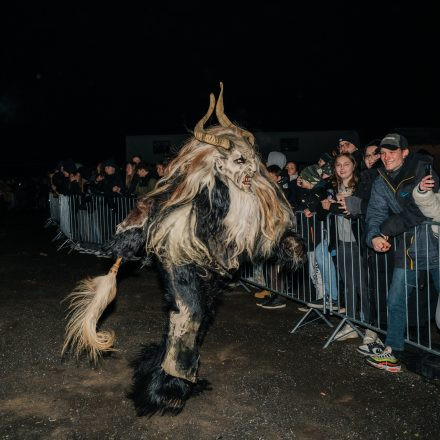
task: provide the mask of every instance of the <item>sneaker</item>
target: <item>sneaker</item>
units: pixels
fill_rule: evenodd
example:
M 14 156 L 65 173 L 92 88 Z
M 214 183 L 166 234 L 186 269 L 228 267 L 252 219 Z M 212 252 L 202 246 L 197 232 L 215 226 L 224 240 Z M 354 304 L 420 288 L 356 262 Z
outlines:
M 259 303 L 257 303 L 257 305 L 263 308 L 268 309 L 277 309 L 286 307 L 286 301 L 278 295 L 275 295 L 277 296 L 267 298 L 266 300 Z
M 357 338 L 358 336 L 357 332 L 348 324 L 345 324 L 343 328 L 335 335 L 334 340 L 341 341 L 343 341 L 348 339 Z
M 261 290 L 263 291 L 256 292 L 254 295 L 254 297 L 258 299 L 262 299 L 267 297 L 270 296 L 271 292 L 266 290 Z
M 259 298 L 256 303 L 257 306 L 261 306 L 261 304 L 268 302 L 276 296 L 277 295 L 273 292 L 269 292 L 269 295 L 265 296 L 267 297 Z
M 335 311 L 339 313 L 344 314 L 346 310 L 345 307 L 343 307 L 339 305 L 337 300 L 332 300 L 331 305 L 332 312 L 333 311 Z
M 323 300 L 322 298 L 320 299 L 314 300 L 310 302 L 306 303 L 306 304 L 309 308 L 322 309 L 323 309 Z
M 357 348 L 357 352 L 363 355 L 368 356 L 375 356 L 383 353 L 385 349 L 385 347 L 381 340 L 378 338 L 373 342 L 369 342 L 365 343 L 365 337 L 364 339 L 364 343 L 360 346 Z
M 396 373 L 401 372 L 401 364 L 399 360 L 394 356 L 390 347 L 386 347 L 381 354 L 369 357 L 366 358 L 367 363 L 375 367 L 376 368 L 383 369 L 389 372 Z

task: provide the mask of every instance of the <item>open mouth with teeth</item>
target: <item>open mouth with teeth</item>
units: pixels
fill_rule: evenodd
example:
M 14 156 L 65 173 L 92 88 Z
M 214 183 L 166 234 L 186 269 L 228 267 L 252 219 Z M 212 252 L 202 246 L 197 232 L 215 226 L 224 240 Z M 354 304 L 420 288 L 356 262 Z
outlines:
M 243 180 L 243 185 L 248 186 L 252 185 L 251 184 L 251 179 L 253 179 L 249 176 L 247 174 Z

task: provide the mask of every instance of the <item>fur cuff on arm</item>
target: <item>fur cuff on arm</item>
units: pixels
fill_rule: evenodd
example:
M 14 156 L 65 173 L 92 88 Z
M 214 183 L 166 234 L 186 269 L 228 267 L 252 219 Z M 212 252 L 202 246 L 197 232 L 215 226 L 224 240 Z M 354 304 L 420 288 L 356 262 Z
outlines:
M 103 245 L 103 250 L 106 255 L 113 256 L 114 258 L 121 257 L 125 260 L 129 260 L 138 259 L 139 257 L 136 258 L 136 255 L 146 241 L 144 234 L 143 228 L 132 228 L 114 235 L 110 241 Z
M 305 262 L 306 258 L 306 250 L 305 243 L 302 237 L 295 233 L 291 232 L 283 237 L 280 242 L 275 251 L 275 257 L 280 264 L 285 267 L 289 269 L 295 269 L 301 266 Z

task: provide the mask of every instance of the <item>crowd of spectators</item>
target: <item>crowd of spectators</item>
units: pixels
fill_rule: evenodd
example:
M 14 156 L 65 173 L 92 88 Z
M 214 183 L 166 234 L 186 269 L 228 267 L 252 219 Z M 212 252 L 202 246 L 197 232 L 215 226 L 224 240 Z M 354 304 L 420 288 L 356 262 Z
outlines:
M 304 219 L 297 224 L 307 244 L 309 261 L 308 272 L 315 289 L 315 297 L 302 310 L 331 308 L 354 319 L 388 332 L 384 343 L 376 333 L 367 328 L 362 343 L 356 350 L 365 357 L 369 365 L 391 372 L 400 372 L 408 322 L 407 306 L 410 314 L 416 306 L 409 302 L 416 287 L 430 284 L 436 300 L 440 289 L 438 227 L 422 225 L 428 220 L 440 220 L 440 210 L 437 173 L 433 169 L 433 159 L 430 155 L 410 152 L 406 138 L 398 133 L 391 133 L 380 139 L 374 139 L 361 148 L 356 138 L 340 137 L 338 147 L 321 155 L 316 163 L 299 170 L 295 162 L 286 160 L 284 153 L 273 151 L 269 154 L 266 163 L 269 174 L 282 188 L 294 211 L 300 212 Z M 285 301 L 275 293 L 266 290 L 255 293 L 258 306 L 268 309 L 285 307 Z M 354 325 L 348 321 L 335 336 L 335 340 L 342 341 L 359 337 Z M 283 282 L 278 271 L 266 275 L 266 285 Z M 436 321 L 440 327 L 440 302 L 437 302 Z
M 55 195 L 61 194 L 66 195 L 79 195 L 83 196 L 100 195 L 104 196 L 107 204 L 112 207 L 115 197 L 139 197 L 151 191 L 155 186 L 157 181 L 162 177 L 168 161 L 164 160 L 152 165 L 142 160 L 139 155 L 135 155 L 121 167 L 111 158 L 99 163 L 94 167 L 85 166 L 77 163 L 73 159 L 61 160 L 49 174 L 51 192 Z

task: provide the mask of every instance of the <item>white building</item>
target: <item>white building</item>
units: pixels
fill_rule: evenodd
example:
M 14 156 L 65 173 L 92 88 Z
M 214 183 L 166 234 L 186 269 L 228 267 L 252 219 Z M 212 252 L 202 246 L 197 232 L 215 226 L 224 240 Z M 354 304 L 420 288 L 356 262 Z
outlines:
M 321 153 L 333 150 L 337 147 L 339 138 L 344 135 L 349 135 L 354 136 L 359 139 L 357 132 L 353 130 L 333 130 L 329 131 L 308 131 L 286 132 L 254 132 L 257 144 L 257 148 L 264 162 L 269 152 L 274 150 L 283 152 L 286 156 L 288 160 L 294 160 L 300 164 L 305 164 L 312 163 L 317 161 Z M 168 135 L 164 134 L 126 136 L 126 158 L 129 159 L 134 155 L 140 155 L 146 161 L 153 164 L 164 159 L 168 155 L 175 153 L 192 134 L 187 134 Z

